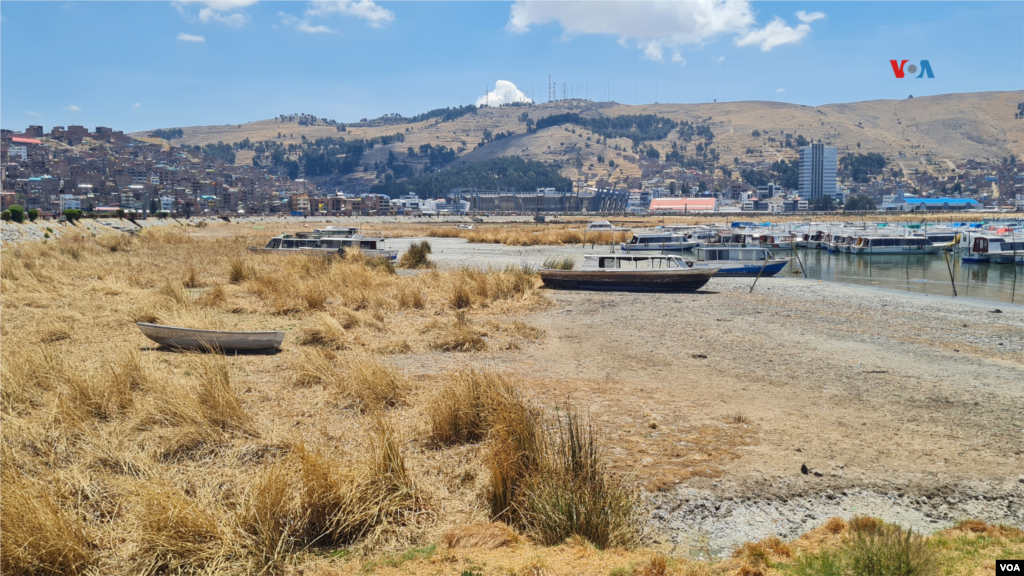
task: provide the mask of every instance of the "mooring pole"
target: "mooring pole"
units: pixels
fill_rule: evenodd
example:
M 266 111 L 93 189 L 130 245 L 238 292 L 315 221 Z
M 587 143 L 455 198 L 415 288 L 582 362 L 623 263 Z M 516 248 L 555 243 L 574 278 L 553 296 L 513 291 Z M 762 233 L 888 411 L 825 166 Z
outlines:
M 954 279 L 952 271 L 949 260 L 949 256 L 947 252 L 944 251 L 944 255 L 949 273 L 954 297 L 958 296 L 957 295 Z
M 762 267 L 759 272 L 755 280 L 750 289 L 749 293 L 752 293 L 757 282 L 761 276 L 766 265 L 768 260 L 768 254 L 766 250 L 764 261 Z

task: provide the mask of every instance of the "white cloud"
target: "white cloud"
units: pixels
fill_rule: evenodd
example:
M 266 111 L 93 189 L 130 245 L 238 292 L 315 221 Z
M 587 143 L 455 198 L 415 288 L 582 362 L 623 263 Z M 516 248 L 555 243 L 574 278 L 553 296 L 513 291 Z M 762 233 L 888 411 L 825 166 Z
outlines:
M 651 60 L 658 61 L 663 61 L 663 49 L 661 43 L 656 40 L 645 42 L 641 42 L 639 47 L 644 48 L 644 57 Z
M 677 63 L 685 67 L 687 61 L 681 54 L 678 50 L 673 50 L 672 62 Z
M 40 113 L 39 113 L 32 111 L 26 111 L 26 115 L 34 117 L 37 117 L 44 116 Z
M 752 29 L 734 40 L 735 44 L 739 46 L 759 45 L 763 52 L 767 52 L 780 45 L 799 43 L 812 29 L 807 23 L 825 17 L 823 13 L 818 12 L 812 14 L 798 13 L 798 18 L 805 22 L 798 25 L 794 28 L 787 25 L 785 21 L 777 16 L 762 29 Z
M 325 16 L 336 13 L 349 16 L 353 16 L 366 20 L 372 27 L 379 28 L 395 20 L 394 13 L 375 4 L 374 0 L 315 0 L 310 2 L 306 12 L 307 17 Z
M 66 108 L 64 109 L 75 112 L 83 110 L 78 106 L 73 104 L 69 106 L 64 107 Z
M 783 93 L 785 92 L 785 88 L 777 88 L 776 91 L 776 93 Z
M 315 34 L 318 33 L 333 33 L 336 32 L 327 26 L 319 25 L 310 25 L 307 19 L 301 19 L 294 15 L 282 12 L 278 12 L 281 23 L 287 26 L 294 26 L 298 31 Z
M 297 29 L 300 31 L 308 33 L 327 33 L 334 32 L 331 28 L 321 25 L 311 25 L 306 22 L 307 21 L 303 21 L 298 24 Z
M 634 45 L 642 51 L 644 58 L 663 62 L 665 50 L 673 50 L 673 62 L 678 48 L 688 44 L 702 45 L 724 34 L 737 34 L 736 43 L 741 46 L 759 45 L 764 52 L 782 44 L 798 42 L 810 32 L 810 23 L 826 17 L 822 12 L 800 12 L 796 14 L 802 23 L 792 29 L 777 17 L 762 29 L 755 28 L 755 17 L 748 0 L 725 1 L 721 0 L 647 0 L 627 1 L 615 0 L 599 2 L 527 0 L 516 0 L 512 6 L 506 29 L 512 32 L 525 33 L 533 26 L 556 22 L 561 25 L 565 38 L 587 34 L 605 34 L 617 37 L 622 46 Z
M 178 41 L 192 42 L 196 42 L 200 43 L 205 42 L 205 37 L 201 36 L 184 33 L 179 33 L 177 37 Z
M 320 33 L 337 33 L 328 26 L 311 23 L 312 19 L 320 17 L 328 17 L 333 14 L 340 14 L 344 16 L 352 16 L 366 20 L 372 28 L 380 28 L 394 20 L 393 12 L 376 5 L 373 0 L 314 0 L 308 4 L 302 18 L 282 12 L 278 12 L 282 24 L 295 27 L 298 31 L 315 34 Z
M 533 101 L 516 87 L 514 83 L 504 80 L 497 80 L 494 90 L 479 98 L 476 102 L 477 107 L 485 105 L 492 106 L 517 102 L 531 103 Z
M 138 102 L 133 105 L 133 108 L 140 108 L 142 107 L 141 103 L 138 103 Z
M 818 12 L 808 13 L 801 10 L 796 13 L 797 18 L 802 22 L 808 24 L 818 20 L 826 18 L 826 14 L 822 12 Z
M 724 56 L 720 56 L 714 61 L 717 63 L 723 63 L 726 61 L 726 57 Z
M 249 20 L 249 16 L 243 9 L 254 4 L 259 0 L 177 0 L 171 4 L 189 18 L 197 19 L 204 24 L 212 23 L 218 23 L 237 28 L 245 25 Z M 186 8 L 193 5 L 201 6 L 198 12 L 194 15 Z

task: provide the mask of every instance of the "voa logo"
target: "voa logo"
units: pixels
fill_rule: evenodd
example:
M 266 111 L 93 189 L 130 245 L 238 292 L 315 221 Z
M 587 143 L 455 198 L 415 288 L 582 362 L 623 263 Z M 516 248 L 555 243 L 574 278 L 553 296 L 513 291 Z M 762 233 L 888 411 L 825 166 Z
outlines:
M 896 78 L 901 79 L 908 74 L 912 75 L 917 73 L 919 69 L 917 65 L 911 64 L 903 68 L 909 60 L 890 60 L 891 65 Z M 915 78 L 935 78 L 928 60 L 920 60 L 920 73 Z
M 996 576 L 1017 575 L 1024 574 L 1024 570 L 1022 570 L 1022 565 L 1024 565 L 1024 560 L 997 560 L 996 567 L 997 567 Z

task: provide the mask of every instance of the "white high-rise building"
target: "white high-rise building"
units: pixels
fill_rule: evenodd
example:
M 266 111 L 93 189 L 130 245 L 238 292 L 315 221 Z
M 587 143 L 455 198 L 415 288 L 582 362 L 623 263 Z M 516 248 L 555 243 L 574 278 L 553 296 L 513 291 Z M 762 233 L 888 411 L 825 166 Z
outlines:
M 837 191 L 837 147 L 826 147 L 822 144 L 817 143 L 800 149 L 799 162 L 799 196 L 803 199 L 813 201 L 823 196 L 836 197 Z

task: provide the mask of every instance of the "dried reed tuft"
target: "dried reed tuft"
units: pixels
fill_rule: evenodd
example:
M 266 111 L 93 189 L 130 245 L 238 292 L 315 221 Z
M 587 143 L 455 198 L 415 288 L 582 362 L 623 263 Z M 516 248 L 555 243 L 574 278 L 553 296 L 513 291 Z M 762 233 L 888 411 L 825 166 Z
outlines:
M 496 549 L 512 545 L 518 542 L 519 538 L 515 531 L 505 524 L 500 522 L 476 524 L 457 527 L 449 530 L 441 536 L 441 544 L 450 549 L 459 548 L 469 548 Z
M 253 257 L 246 255 L 244 256 L 236 256 L 229 260 L 229 271 L 228 275 L 230 283 L 237 284 L 248 281 L 255 280 L 258 275 L 258 269 L 255 261 Z
M 429 343 L 430 347 L 436 350 L 448 352 L 470 352 L 483 350 L 487 348 L 487 343 L 483 337 L 486 333 L 474 325 L 464 313 L 459 313 L 454 316 L 442 321 L 436 321 L 428 325 L 426 330 L 434 335 L 433 340 Z
M 317 346 L 337 350 L 342 350 L 348 347 L 348 340 L 345 328 L 339 321 L 329 314 L 321 312 L 317 314 L 313 322 L 302 329 L 298 341 L 300 345 Z
M 136 556 L 137 571 L 148 574 L 161 573 L 188 572 L 203 568 L 224 557 L 227 552 L 231 537 L 226 526 L 222 521 L 225 512 L 216 508 L 212 503 L 187 496 L 177 489 L 145 483 L 136 484 L 135 504 L 136 532 L 139 546 Z
M 42 483 L 24 477 L 22 473 L 13 469 L 11 463 L 5 462 L 0 487 L 0 499 L 3 503 L 4 520 L 0 525 L 0 571 L 6 574 L 45 575 L 81 574 L 94 559 L 86 535 L 85 527 L 80 517 L 62 510 L 54 498 L 44 487 Z
M 428 255 L 432 253 L 432 247 L 428 241 L 422 241 L 418 243 L 412 243 L 401 257 L 399 263 L 402 268 L 417 269 L 434 267 L 433 263 L 429 261 Z
M 635 545 L 640 539 L 642 522 L 639 490 L 606 470 L 591 426 L 580 418 L 575 407 L 570 406 L 556 417 L 554 430 L 545 435 L 537 465 L 530 470 L 525 480 L 521 499 L 517 504 L 521 516 L 537 539 L 546 544 L 556 544 L 571 536 L 582 537 L 599 548 Z

